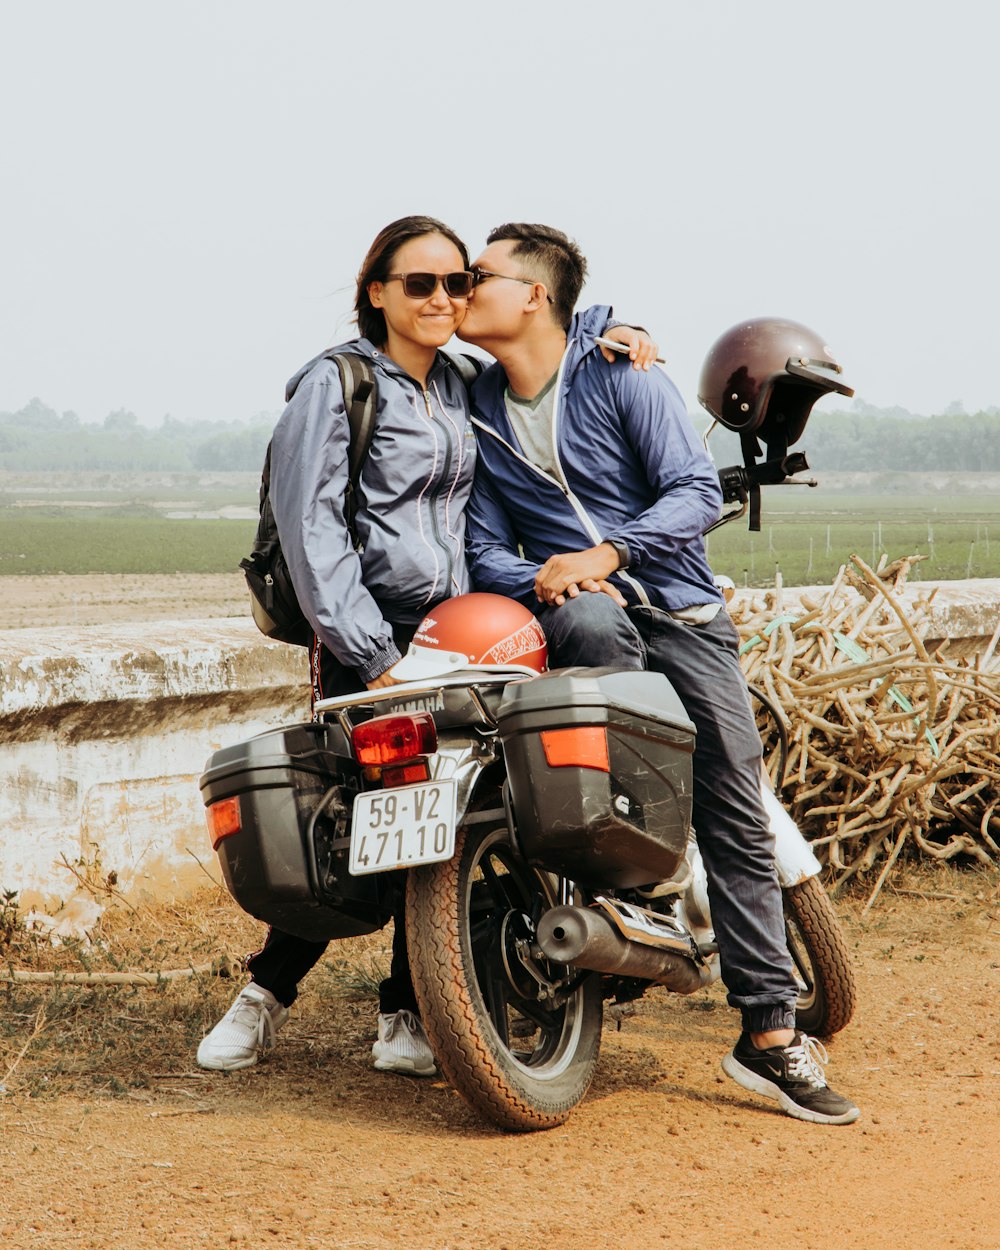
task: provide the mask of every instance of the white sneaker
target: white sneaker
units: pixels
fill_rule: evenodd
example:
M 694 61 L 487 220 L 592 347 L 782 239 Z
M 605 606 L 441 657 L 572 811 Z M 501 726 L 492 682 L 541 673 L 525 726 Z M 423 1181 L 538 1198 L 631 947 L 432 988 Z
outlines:
M 431 1076 L 436 1074 L 435 1060 L 422 1024 L 417 1016 L 409 1010 L 402 1010 L 389 1014 L 378 1014 L 378 1040 L 371 1046 L 376 1070 L 419 1076 Z
M 197 1053 L 197 1063 L 203 1068 L 226 1071 L 243 1069 L 256 1064 L 260 1051 L 273 1045 L 276 1033 L 287 1019 L 289 1012 L 270 991 L 251 982 L 242 990 L 226 1013 L 199 1045 Z

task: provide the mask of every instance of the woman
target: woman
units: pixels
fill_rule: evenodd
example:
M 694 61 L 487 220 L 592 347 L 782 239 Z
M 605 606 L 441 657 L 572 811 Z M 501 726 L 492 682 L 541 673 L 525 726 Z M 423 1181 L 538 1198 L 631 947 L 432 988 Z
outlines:
M 360 551 L 346 523 L 344 504 L 348 475 L 348 428 L 339 368 L 323 356 L 307 363 L 288 384 L 285 409 L 272 439 L 270 497 L 282 547 L 299 601 L 315 632 L 310 661 L 313 700 L 392 685 L 389 671 L 404 653 L 420 620 L 436 603 L 470 589 L 464 550 L 464 510 L 472 485 L 475 451 L 466 386 L 454 365 L 440 351 L 462 322 L 474 282 L 465 245 L 445 224 L 417 215 L 390 223 L 373 241 L 358 277 L 355 307 L 360 337 L 336 349 L 367 356 L 377 376 L 377 406 L 374 436 L 360 476 L 355 524 Z M 287 1018 L 301 979 L 320 957 L 326 946 L 270 929 L 264 947 L 246 962 L 252 979 L 197 1050 L 200 1066 L 228 1071 L 251 1066 Z M 397 909 L 390 976 L 381 983 L 375 1068 L 415 1075 L 434 1075 L 434 1060 L 419 1020 L 406 954 L 401 909 Z M 632 347 L 636 368 L 656 354 L 654 345 L 626 326 L 608 332 Z

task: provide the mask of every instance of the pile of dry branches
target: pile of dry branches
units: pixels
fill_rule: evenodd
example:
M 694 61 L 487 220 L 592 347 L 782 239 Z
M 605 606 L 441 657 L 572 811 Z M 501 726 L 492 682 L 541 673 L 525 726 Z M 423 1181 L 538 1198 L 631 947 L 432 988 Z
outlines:
M 790 811 L 839 884 L 885 859 L 876 891 L 908 841 L 926 855 L 942 860 L 965 854 L 991 866 L 1000 863 L 1000 658 L 996 654 L 1000 628 L 976 660 L 949 659 L 946 645 L 929 654 L 925 644 L 929 598 L 904 603 L 899 596 L 915 556 L 875 570 L 853 555 L 828 592 L 813 599 L 802 597 L 794 609 L 783 610 L 780 583 L 763 610 L 744 602 L 733 614 L 741 635 L 744 672 L 784 719 L 788 745 L 782 793 Z M 760 721 L 770 775 L 776 781 L 783 755 L 774 719 L 761 703 Z

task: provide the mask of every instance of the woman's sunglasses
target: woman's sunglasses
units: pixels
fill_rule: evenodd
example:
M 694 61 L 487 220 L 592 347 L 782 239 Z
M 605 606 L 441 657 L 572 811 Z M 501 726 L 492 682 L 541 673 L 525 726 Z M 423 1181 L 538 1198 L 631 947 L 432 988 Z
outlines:
M 465 271 L 458 271 L 445 274 L 437 274 L 424 272 L 388 274 L 385 281 L 399 280 L 402 282 L 404 295 L 414 299 L 429 299 L 435 292 L 439 282 L 443 284 L 446 294 L 451 298 L 465 298 L 470 295 L 476 283 L 476 279 L 472 272 Z

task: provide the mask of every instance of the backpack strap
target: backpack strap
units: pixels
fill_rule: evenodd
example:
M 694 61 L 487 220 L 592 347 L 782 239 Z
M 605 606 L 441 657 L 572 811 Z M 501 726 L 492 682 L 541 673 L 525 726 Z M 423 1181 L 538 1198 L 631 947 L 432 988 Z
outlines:
M 453 355 L 449 353 L 442 353 L 448 362 L 457 372 L 466 386 L 470 390 L 477 377 L 482 373 L 487 364 L 481 358 L 466 354 Z
M 357 508 L 357 489 L 364 463 L 369 452 L 375 428 L 377 393 L 374 369 L 367 358 L 355 353 L 331 353 L 326 357 L 336 362 L 340 373 L 349 428 L 348 466 L 349 478 L 345 496 L 345 511 L 348 527 L 356 546 L 355 520 Z

